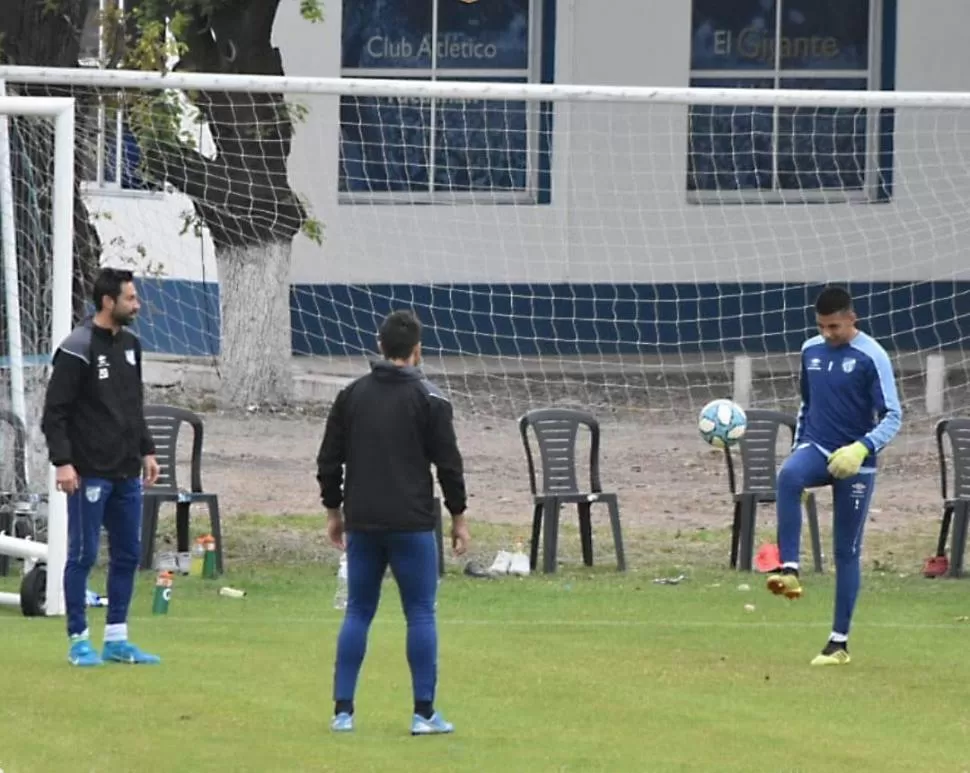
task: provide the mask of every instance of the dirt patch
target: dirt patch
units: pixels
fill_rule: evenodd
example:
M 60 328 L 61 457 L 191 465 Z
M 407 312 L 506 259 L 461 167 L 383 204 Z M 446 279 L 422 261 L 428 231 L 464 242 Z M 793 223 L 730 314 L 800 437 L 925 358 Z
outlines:
M 619 492 L 624 524 L 664 530 L 728 528 L 732 516 L 723 455 L 702 443 L 695 430 L 696 411 L 707 399 L 726 393 L 727 384 L 648 376 L 641 381 L 577 380 L 563 376 L 538 380 L 495 375 L 486 377 L 465 376 L 441 380 L 455 400 L 457 434 L 466 460 L 471 519 L 521 526 L 527 534 L 531 509 L 524 453 L 515 418 L 528 408 L 555 404 L 581 406 L 596 413 L 602 424 L 601 468 L 604 487 Z M 205 461 L 202 475 L 207 490 L 218 492 L 227 516 L 242 513 L 283 514 L 316 512 L 320 510 L 314 461 L 322 435 L 327 406 L 314 405 L 282 412 L 222 412 L 205 410 Z M 932 435 L 933 420 L 920 413 L 920 386 L 911 380 L 902 384 L 906 413 L 905 430 L 883 456 L 869 530 L 886 531 L 932 523 L 939 515 L 939 470 Z M 755 405 L 793 411 L 796 403 L 792 378 L 762 379 L 756 390 Z M 170 389 L 151 394 L 152 401 L 186 404 L 198 410 L 207 404 Z M 948 392 L 949 405 L 970 404 L 965 388 L 953 386 Z M 187 462 L 188 436 L 180 440 L 181 458 Z M 821 495 L 823 518 L 829 513 L 830 497 Z

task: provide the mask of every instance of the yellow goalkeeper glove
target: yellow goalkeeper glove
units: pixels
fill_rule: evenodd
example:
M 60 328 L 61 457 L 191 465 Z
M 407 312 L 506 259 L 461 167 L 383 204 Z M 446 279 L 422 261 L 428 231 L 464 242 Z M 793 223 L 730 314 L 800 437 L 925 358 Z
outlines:
M 838 449 L 829 456 L 827 470 L 834 478 L 841 479 L 852 477 L 858 474 L 863 462 L 869 453 L 869 449 L 861 442 L 857 441 Z

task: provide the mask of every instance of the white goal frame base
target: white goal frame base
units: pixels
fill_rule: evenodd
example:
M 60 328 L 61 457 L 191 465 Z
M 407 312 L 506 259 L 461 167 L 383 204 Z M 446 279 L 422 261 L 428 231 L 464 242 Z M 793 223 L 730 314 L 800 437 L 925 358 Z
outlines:
M 22 420 L 26 420 L 24 392 L 24 358 L 20 324 L 19 267 L 16 246 L 15 204 L 13 198 L 9 134 L 9 117 L 26 116 L 50 119 L 54 126 L 54 175 L 52 195 L 52 258 L 51 339 L 54 348 L 70 333 L 73 322 L 72 314 L 75 99 L 67 97 L 35 97 L 5 96 L 5 84 L 0 80 L 0 210 L 5 297 L 8 327 L 12 398 L 14 410 Z M 46 548 L 46 616 L 64 616 L 63 575 L 67 552 L 67 498 L 56 486 L 55 471 L 51 465 L 48 469 L 48 542 Z M 10 605 L 15 598 L 19 606 L 19 594 L 0 594 L 0 605 Z M 37 545 L 27 540 L 15 540 L 26 543 L 22 548 L 28 552 Z

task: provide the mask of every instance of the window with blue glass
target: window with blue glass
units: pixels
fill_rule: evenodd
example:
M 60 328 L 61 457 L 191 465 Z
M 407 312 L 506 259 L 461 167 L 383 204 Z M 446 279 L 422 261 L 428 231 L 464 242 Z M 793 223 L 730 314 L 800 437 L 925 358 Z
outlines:
M 80 133 L 84 138 L 81 157 L 82 180 L 89 186 L 105 191 L 128 191 L 145 192 L 162 190 L 162 185 L 147 180 L 143 169 L 140 145 L 124 117 L 115 106 L 97 105 L 80 117 Z
M 338 184 L 342 200 L 382 200 L 414 202 L 471 198 L 496 201 L 547 201 L 551 111 L 548 105 L 518 101 L 474 99 L 386 98 L 342 96 L 340 106 L 340 170 Z M 341 67 L 343 77 L 451 81 L 552 82 L 553 0 L 343 0 Z
M 162 186 L 145 180 L 141 163 L 141 151 L 137 140 L 128 125 L 126 118 L 111 101 L 103 98 L 79 101 L 77 118 L 77 133 L 81 140 L 79 144 L 79 157 L 81 180 L 87 186 L 102 192 L 141 192 L 162 190 Z M 126 0 L 82 0 L 84 20 L 80 35 L 78 65 L 87 68 L 104 68 L 111 58 L 107 42 L 118 39 L 119 29 L 109 29 L 109 25 L 118 25 L 126 9 Z M 127 0 L 129 10 L 132 1 Z
M 788 201 L 795 200 L 886 199 L 890 190 L 892 113 L 859 107 L 813 108 L 713 106 L 698 104 L 689 109 L 687 188 L 693 200 L 728 201 L 749 198 Z M 692 0 L 691 61 L 691 86 L 715 88 L 869 90 L 892 89 L 895 0 Z

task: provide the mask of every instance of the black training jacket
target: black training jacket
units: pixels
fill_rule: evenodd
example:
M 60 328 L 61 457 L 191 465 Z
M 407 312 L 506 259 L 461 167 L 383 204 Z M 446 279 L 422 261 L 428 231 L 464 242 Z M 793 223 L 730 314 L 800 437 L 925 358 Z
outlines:
M 139 338 L 124 328 L 116 334 L 87 320 L 72 331 L 55 352 L 51 378 L 47 388 L 42 424 L 51 463 L 55 465 L 72 464 L 80 476 L 116 479 L 135 477 L 141 474 L 143 457 L 156 451 L 145 420 L 142 380 L 142 352 Z
M 462 459 L 454 432 L 451 404 L 438 388 L 424 377 L 419 369 L 382 361 L 373 363 L 371 372 L 348 385 L 337 396 L 331 408 L 317 460 L 322 502 L 325 507 L 335 509 L 343 505 L 346 528 L 352 530 L 384 530 L 421 531 L 434 529 L 433 501 L 434 493 L 431 465 L 435 466 L 447 509 L 453 515 L 462 514 L 467 507 Z

